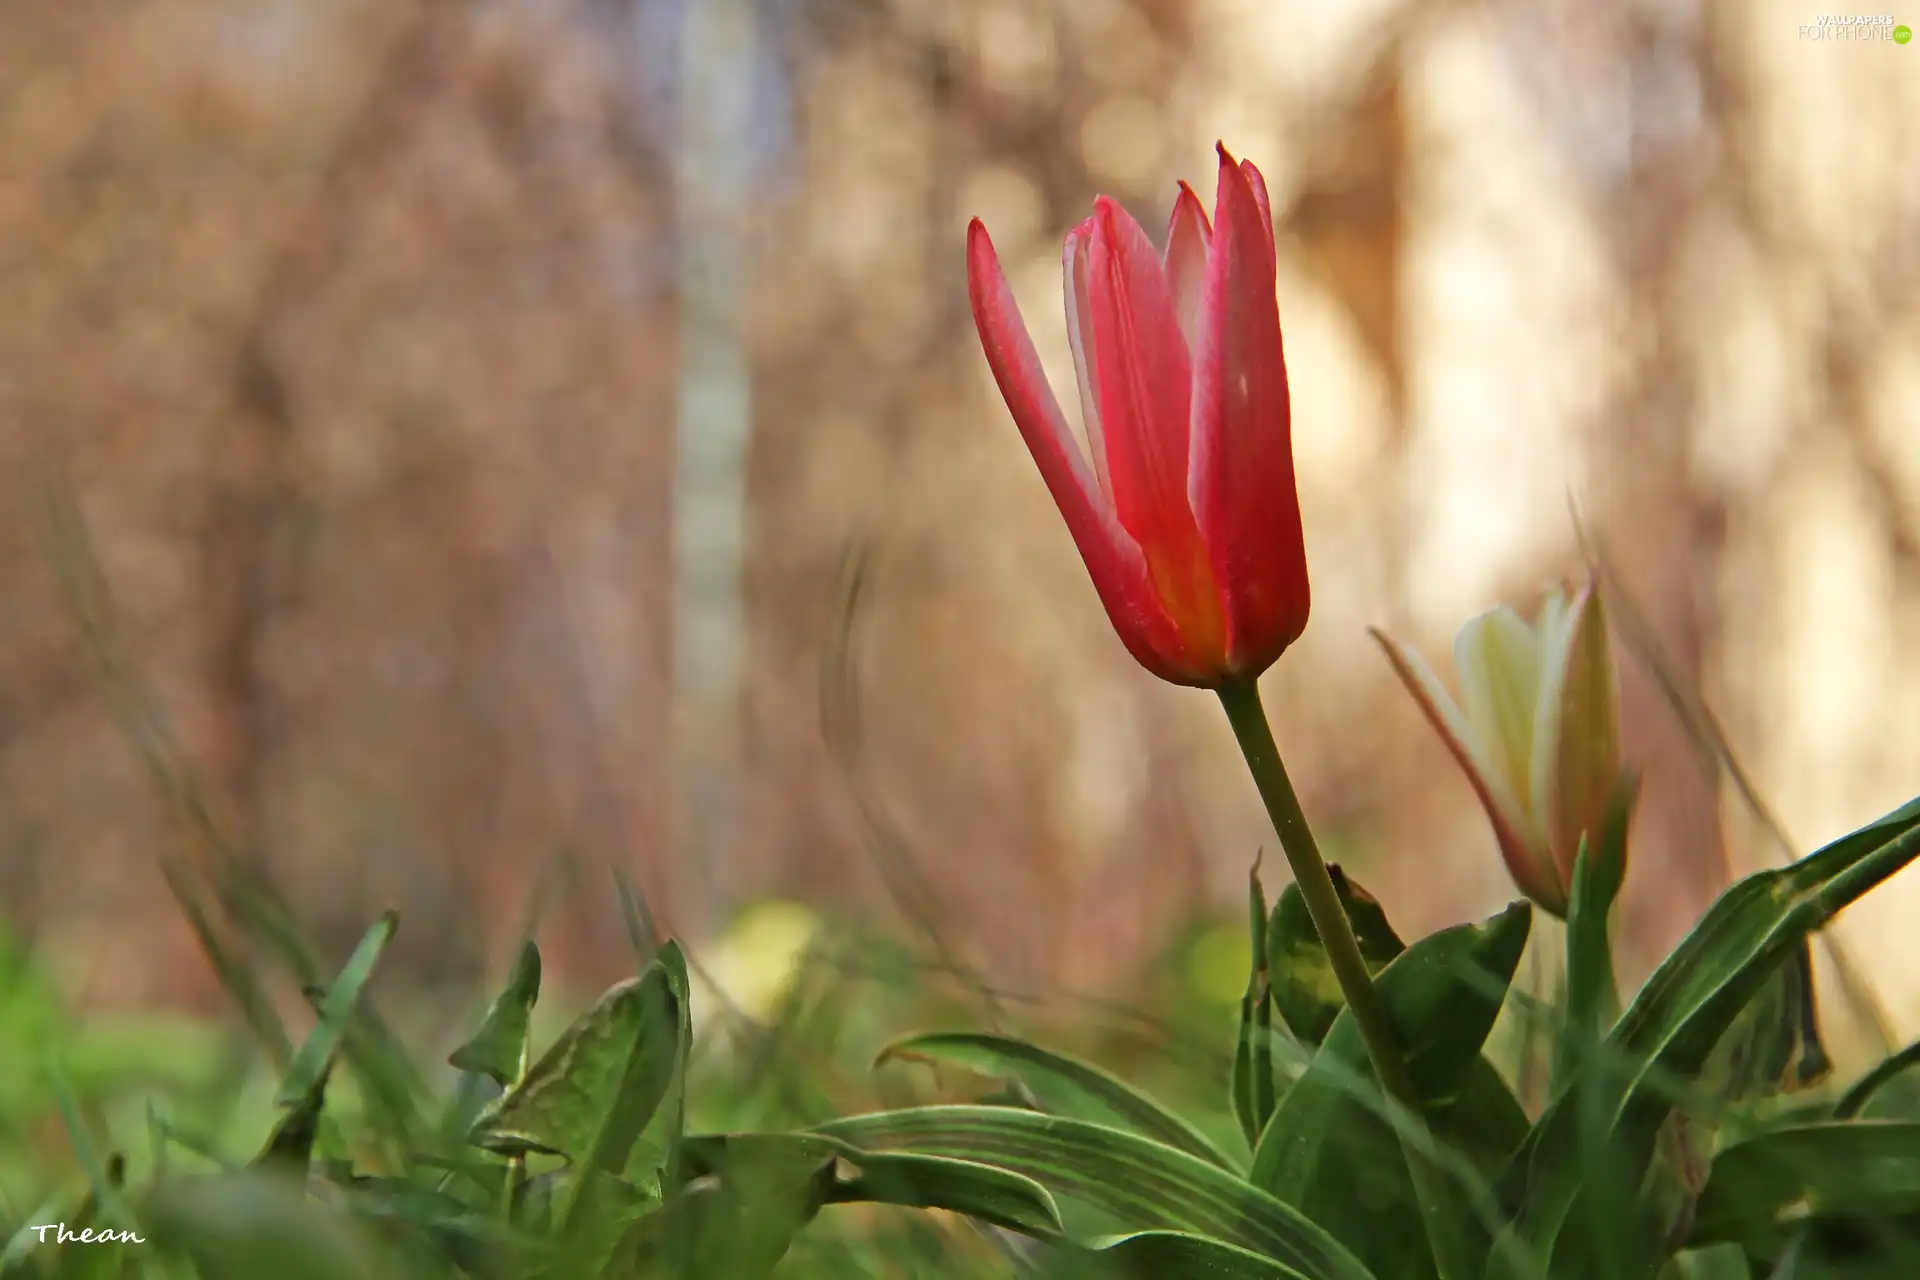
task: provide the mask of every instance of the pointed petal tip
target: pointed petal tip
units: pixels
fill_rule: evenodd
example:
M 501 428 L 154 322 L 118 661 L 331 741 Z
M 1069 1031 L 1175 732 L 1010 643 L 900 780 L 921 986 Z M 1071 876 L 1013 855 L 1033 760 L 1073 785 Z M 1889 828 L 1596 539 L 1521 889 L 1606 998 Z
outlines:
M 1192 222 L 1200 228 L 1207 238 L 1211 237 L 1212 223 L 1205 204 L 1190 184 L 1183 179 L 1176 184 L 1178 188 L 1169 222 L 1170 233 L 1184 222 Z
M 983 275 L 990 277 L 998 272 L 998 258 L 990 236 L 982 220 L 976 216 L 969 223 L 967 241 L 967 262 L 970 287 L 977 291 L 983 282 Z

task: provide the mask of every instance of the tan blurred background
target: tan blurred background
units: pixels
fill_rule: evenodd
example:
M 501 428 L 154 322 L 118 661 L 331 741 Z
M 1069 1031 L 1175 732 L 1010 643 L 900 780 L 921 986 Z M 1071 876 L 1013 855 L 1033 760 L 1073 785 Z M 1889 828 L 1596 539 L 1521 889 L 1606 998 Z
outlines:
M 1158 236 L 1181 176 L 1210 192 L 1214 139 L 1262 165 L 1273 192 L 1315 615 L 1264 689 L 1310 816 L 1408 934 L 1490 909 L 1510 892 L 1473 798 L 1363 632 L 1379 622 L 1440 658 L 1462 619 L 1580 567 L 1569 498 L 1604 538 L 1667 653 L 1707 698 L 1801 852 L 1920 792 L 1920 515 L 1920 47 L 1806 39 L 1815 4 L 1210 0 L 39 0 L 0 7 L 0 460 L 11 477 L 49 447 L 77 491 L 134 652 L 231 828 L 332 951 L 388 903 L 403 913 L 399 961 L 427 985 L 478 981 L 538 900 L 552 962 L 598 981 L 625 962 L 604 863 L 616 858 L 696 949 L 744 903 L 778 897 L 922 929 L 1008 986 L 1116 989 L 1190 916 L 1230 910 L 1268 830 L 1212 700 L 1152 681 L 1120 649 L 985 370 L 964 304 L 963 227 L 985 217 L 1052 368 L 1066 371 L 1058 239 L 1100 190 L 1118 194 Z M 100 697 L 19 486 L 0 511 L 0 895 L 86 1000 L 212 1002 L 215 987 L 154 866 L 177 836 Z M 1647 774 L 1625 925 L 1637 975 L 1736 870 L 1781 856 L 1698 755 L 1643 668 L 1624 650 L 1629 747 Z M 1920 1027 L 1918 881 L 1897 881 L 1843 923 L 1900 1028 Z M 849 640 L 856 735 L 829 658 Z

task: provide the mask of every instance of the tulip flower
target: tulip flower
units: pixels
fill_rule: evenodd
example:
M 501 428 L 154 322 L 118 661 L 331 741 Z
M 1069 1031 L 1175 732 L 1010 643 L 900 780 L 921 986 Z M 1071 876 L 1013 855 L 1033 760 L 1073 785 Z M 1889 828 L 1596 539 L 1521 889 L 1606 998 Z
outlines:
M 1421 1115 L 1421 1103 L 1345 912 L 1282 762 L 1259 698 L 1257 678 L 1304 630 L 1309 614 L 1309 585 L 1291 451 L 1289 394 L 1276 298 L 1276 258 L 1269 198 L 1255 166 L 1234 161 L 1221 145 L 1213 221 L 1185 183 L 1176 200 L 1164 252 L 1156 252 L 1139 225 L 1108 196 L 1065 238 L 1065 304 L 1086 444 L 1083 452 L 1047 380 L 986 230 L 977 218 L 969 228 L 968 276 L 971 307 L 989 366 L 1123 644 L 1147 670 L 1173 683 L 1213 689 L 1223 704 L 1379 1081 L 1409 1115 Z M 1417 1142 L 1402 1147 L 1423 1210 L 1442 1204 L 1435 1172 Z M 1436 1273 L 1449 1280 L 1469 1273 L 1450 1233 L 1428 1220 Z
M 1596 836 L 1621 773 L 1617 690 L 1602 605 L 1596 587 L 1591 583 L 1576 594 L 1563 587 L 1550 594 L 1537 621 L 1530 625 L 1505 606 L 1470 620 L 1455 638 L 1455 657 L 1462 693 L 1458 705 L 1418 654 L 1373 631 L 1394 668 L 1466 772 L 1493 825 L 1500 849 L 1518 888 L 1547 911 L 1565 917 L 1574 864 L 1583 835 Z
M 988 363 L 1122 642 L 1148 671 L 1177 684 L 1213 688 L 1260 674 L 1303 632 L 1309 613 L 1309 587 L 1291 453 L 1289 395 L 1277 307 L 1274 234 L 1264 180 L 1252 163 L 1236 163 L 1221 146 L 1214 220 L 1183 182 L 1162 254 L 1112 198 L 1097 198 L 1092 216 L 1067 235 L 1064 248 L 1065 303 L 1087 447 L 1084 455 L 1045 376 L 986 229 L 976 218 L 969 230 L 968 273 L 971 307 Z

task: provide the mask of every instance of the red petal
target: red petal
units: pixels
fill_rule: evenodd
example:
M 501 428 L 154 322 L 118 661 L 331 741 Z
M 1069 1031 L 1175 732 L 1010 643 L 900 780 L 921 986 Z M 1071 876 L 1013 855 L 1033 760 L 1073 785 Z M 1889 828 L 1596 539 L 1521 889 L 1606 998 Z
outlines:
M 1195 337 L 1197 318 L 1204 287 L 1211 228 L 1204 208 L 1188 184 L 1182 181 L 1169 226 L 1164 266 L 1183 336 L 1191 350 Z
M 1268 191 L 1262 174 L 1251 161 L 1241 161 L 1238 167 L 1246 179 L 1260 210 L 1262 223 L 1266 233 L 1265 237 L 1269 255 L 1275 254 L 1274 235 L 1274 223 Z M 1224 148 L 1220 147 L 1221 153 L 1225 155 Z
M 1218 676 L 1191 658 L 1153 588 L 1143 553 L 1098 491 L 1058 405 L 985 228 L 977 218 L 969 225 L 968 274 L 970 302 L 984 352 L 1010 411 L 1075 542 L 1114 628 L 1134 658 L 1152 673 L 1175 683 L 1205 685 Z
M 1063 247 L 1063 275 L 1068 338 L 1075 364 L 1084 428 L 1093 468 L 1103 493 L 1111 500 L 1111 485 L 1107 470 L 1106 452 L 1095 389 L 1099 384 L 1094 369 L 1089 298 L 1090 250 L 1093 223 L 1090 218 L 1068 234 Z
M 1221 592 L 1228 630 L 1228 659 L 1235 672 L 1248 675 L 1264 669 L 1303 632 L 1309 613 L 1310 591 L 1291 452 L 1289 395 L 1278 313 L 1271 225 L 1246 171 L 1222 150 L 1214 230 L 1194 357 L 1192 399 L 1192 504 Z
M 1109 197 L 1097 199 L 1090 255 L 1089 300 L 1099 412 L 1106 448 L 1107 472 L 1117 516 L 1145 554 L 1154 586 L 1188 649 L 1224 674 L 1224 634 L 1218 595 L 1187 494 L 1188 416 L 1191 394 L 1189 358 L 1161 260 L 1139 225 Z

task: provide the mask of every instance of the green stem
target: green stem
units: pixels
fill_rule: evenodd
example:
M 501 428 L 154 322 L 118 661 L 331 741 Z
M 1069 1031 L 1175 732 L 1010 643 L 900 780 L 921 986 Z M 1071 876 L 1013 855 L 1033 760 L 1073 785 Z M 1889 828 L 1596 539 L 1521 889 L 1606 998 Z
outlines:
M 1220 687 L 1217 692 L 1280 841 L 1295 880 L 1383 1090 L 1425 1134 L 1421 1106 L 1399 1046 L 1333 882 L 1279 754 L 1254 679 L 1243 679 Z M 1459 1238 L 1447 1216 L 1447 1201 L 1440 1193 L 1440 1172 L 1414 1141 L 1395 1124 L 1440 1279 L 1457 1280 L 1470 1272 L 1456 1245 Z

